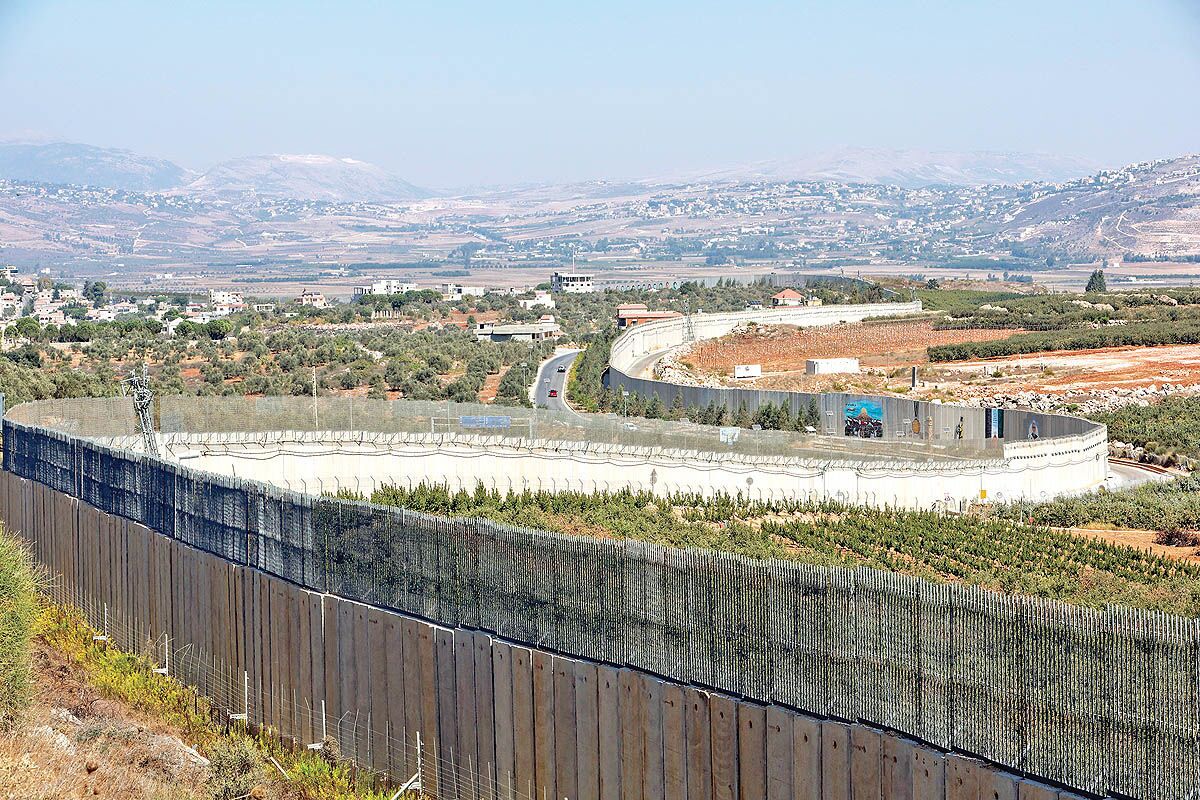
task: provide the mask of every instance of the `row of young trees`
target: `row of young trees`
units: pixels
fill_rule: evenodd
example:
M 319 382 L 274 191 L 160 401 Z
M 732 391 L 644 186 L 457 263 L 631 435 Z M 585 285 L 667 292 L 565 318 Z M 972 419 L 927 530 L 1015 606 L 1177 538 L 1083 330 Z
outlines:
M 805 431 L 810 427 L 820 430 L 821 412 L 816 399 L 812 398 L 795 409 L 787 402 L 777 404 L 769 402 L 760 405 L 752 412 L 744 402 L 734 408 L 711 401 L 706 406 L 684 405 L 681 395 L 676 395 L 671 404 L 667 405 L 656 395 L 645 397 L 639 394 L 624 396 L 619 392 L 603 388 L 599 394 L 598 410 L 608 412 L 652 419 L 683 420 L 705 425 L 734 426 L 748 429 L 757 426 L 763 430 Z
M 936 581 L 978 585 L 1006 593 L 1049 597 L 1096 608 L 1116 603 L 1195 616 L 1200 613 L 1200 566 L 1026 522 L 1031 509 L 1018 509 L 1024 516 L 1008 519 L 855 506 L 827 499 L 750 500 L 742 496 L 659 495 L 625 490 L 608 493 L 526 491 L 505 493 L 478 486 L 472 491 L 450 491 L 445 486 L 422 483 L 413 487 L 384 485 L 372 494 L 370 501 L 439 515 L 483 518 L 509 524 L 573 534 L 646 540 L 670 545 L 714 549 L 756 558 L 771 557 L 828 565 L 873 567 Z
M 1082 330 L 1058 330 L 1019 334 L 1000 340 L 941 345 L 928 348 L 930 361 L 939 362 L 1007 356 L 1058 350 L 1076 350 L 1132 346 L 1149 346 L 1173 344 L 1200 344 L 1200 321 L 1189 320 L 1176 322 L 1169 321 L 1125 324 Z

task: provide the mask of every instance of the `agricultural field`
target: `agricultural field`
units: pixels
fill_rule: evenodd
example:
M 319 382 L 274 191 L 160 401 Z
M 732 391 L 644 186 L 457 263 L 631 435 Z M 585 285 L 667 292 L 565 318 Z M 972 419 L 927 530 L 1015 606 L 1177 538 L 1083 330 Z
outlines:
M 409 332 L 397 326 L 373 325 L 361 330 L 330 329 L 249 315 L 226 318 L 227 328 L 184 331 L 169 337 L 144 330 L 128 331 L 112 326 L 97 328 L 89 341 L 55 342 L 48 332 L 26 336 L 26 343 L 0 356 L 0 388 L 10 405 L 35 399 L 114 395 L 120 391 L 120 378 L 147 364 L 153 390 L 157 394 L 234 395 L 309 395 L 316 389 L 320 395 L 475 401 L 486 392 L 501 402 L 523 405 L 538 362 L 550 354 L 551 344 L 478 342 L 473 333 L 454 327 Z
M 0 353 L 0 389 L 11 404 L 33 399 L 116 395 L 122 377 L 145 363 L 156 394 L 310 395 L 315 379 L 318 394 L 395 399 L 446 399 L 524 405 L 538 365 L 552 350 L 551 343 L 478 342 L 472 330 L 478 321 L 534 321 L 548 309 L 523 309 L 512 295 L 489 295 L 448 302 L 437 292 L 422 290 L 318 308 L 284 305 L 269 313 L 243 312 L 200 325 L 185 321 L 169 336 L 157 319 L 134 318 L 45 327 L 26 316 L 5 327 L 7 348 Z M 706 286 L 685 284 L 677 289 L 658 291 L 609 291 L 586 295 L 558 295 L 553 313 L 563 330 L 562 342 L 585 342 L 611 327 L 616 306 L 639 301 L 653 308 L 732 310 L 769 297 L 776 289 L 763 284 Z M 829 302 L 861 301 L 863 289 L 830 287 L 822 291 Z M 187 305 L 187 296 L 161 298 L 164 303 Z
M 420 485 L 411 489 L 396 486 L 380 488 L 368 498 L 347 497 L 448 516 L 480 517 L 511 524 L 583 536 L 639 539 L 679 546 L 709 548 L 753 557 L 794 559 L 814 564 L 873 567 L 939 581 L 977 585 L 1003 592 L 1048 597 L 1097 608 L 1112 603 L 1200 616 L 1200 565 L 1012 519 L 940 515 L 932 512 L 884 511 L 824 502 L 750 502 L 739 498 L 659 497 L 648 494 L 527 493 L 503 495 L 486 490 L 450 492 L 443 486 Z
M 1177 396 L 1164 398 L 1159 402 L 1147 405 L 1129 405 L 1113 411 L 1093 415 L 1094 419 L 1107 425 L 1110 439 L 1134 444 L 1156 454 L 1177 453 L 1193 459 L 1200 459 L 1200 396 Z M 1192 527 L 1200 529 L 1200 522 Z M 1194 489 L 1200 491 L 1200 485 Z
M 1008 519 L 1051 526 L 1114 543 L 1124 543 L 1159 554 L 1200 563 L 1200 477 L 1190 475 L 1163 482 L 1151 482 L 1115 492 L 1098 492 L 1041 503 L 1020 502 L 1001 507 L 996 512 Z
M 837 382 L 863 382 L 863 388 L 882 388 L 882 383 L 869 377 L 855 378 L 848 376 L 804 376 L 805 359 L 857 356 L 863 368 L 874 368 L 885 372 L 927 362 L 926 348 L 947 344 L 1004 339 L 1012 334 L 1008 330 L 938 330 L 931 319 L 892 321 L 870 321 L 825 327 L 803 328 L 787 325 L 751 325 L 720 338 L 699 342 L 677 357 L 676 362 L 698 376 L 727 379 L 720 383 L 743 386 L 745 382 L 731 379 L 736 364 L 761 364 L 765 377 L 753 384 L 760 388 L 787 388 L 797 391 L 828 390 Z
M 666 363 L 692 375 L 696 382 L 789 391 L 846 391 L 868 393 L 903 393 L 910 396 L 951 401 L 978 401 L 1033 392 L 1054 396 L 1066 410 L 1116 390 L 1137 390 L 1200 385 L 1200 292 L 1185 290 L 1048 295 L 995 291 L 937 289 L 917 292 L 932 315 L 920 320 L 871 321 L 822 329 L 798 329 L 787 326 L 754 326 L 669 356 Z M 804 375 L 804 359 L 858 355 L 862 369 L 858 375 Z M 763 377 L 738 381 L 731 377 L 734 364 L 762 364 Z M 910 388 L 910 367 L 919 367 L 919 386 Z

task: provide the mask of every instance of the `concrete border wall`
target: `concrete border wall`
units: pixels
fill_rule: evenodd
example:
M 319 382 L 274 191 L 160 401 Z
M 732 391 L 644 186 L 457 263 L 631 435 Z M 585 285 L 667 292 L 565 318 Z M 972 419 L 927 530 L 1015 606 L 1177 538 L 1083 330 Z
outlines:
M 563 443 L 446 435 L 393 434 L 356 439 L 334 433 L 274 432 L 268 437 L 252 434 L 166 434 L 161 438 L 165 453 L 188 453 L 187 465 L 205 471 L 266 482 L 285 489 L 320 494 L 346 489 L 367 495 L 385 485 L 445 484 L 452 490 L 474 491 L 478 485 L 504 494 L 537 491 L 615 492 L 626 489 L 668 496 L 680 494 L 741 496 L 769 501 L 825 498 L 878 507 L 958 509 L 961 499 L 986 496 L 997 503 L 1030 490 L 1008 464 L 999 459 L 857 461 L 849 459 L 826 460 L 606 446 L 565 447 Z M 1087 453 L 1073 456 L 1080 467 L 1092 467 Z
M 30 543 L 36 557 L 54 579 L 49 592 L 57 601 L 76 604 L 114 645 L 167 664 L 172 675 L 199 688 L 226 715 L 242 714 L 303 746 L 330 736 L 357 762 L 402 781 L 419 772 L 426 792 L 444 800 L 582 798 L 833 800 L 977 800 L 983 798 L 1066 800 L 1075 796 L 1004 772 L 973 758 L 945 753 L 882 730 L 807 716 L 780 705 L 764 705 L 658 678 L 645 672 L 584 661 L 514 644 L 480 631 L 446 628 L 421 619 L 319 593 L 203 552 L 5 471 L 0 474 L 0 519 Z
M 610 389 L 627 391 L 645 397 L 657 396 L 667 408 L 678 402 L 686 407 L 722 406 L 733 413 L 743 406 L 752 413 L 764 404 L 787 405 L 795 415 L 815 402 L 823 419 L 818 433 L 828 436 L 841 436 L 846 403 L 867 400 L 880 404 L 883 418 L 882 439 L 907 443 L 964 441 L 987 444 L 989 410 L 892 396 L 875 396 L 845 393 L 808 393 L 676 384 L 636 375 L 636 366 L 655 354 L 663 354 L 686 343 L 722 336 L 744 322 L 814 326 L 920 312 L 920 303 L 778 309 L 722 314 L 699 314 L 637 325 L 621 334 L 612 344 L 606 382 Z M 1094 489 L 1107 479 L 1107 431 L 1105 425 L 1070 416 L 1021 410 L 1000 410 L 1004 467 L 990 475 L 988 485 L 980 487 L 986 499 L 1042 499 Z M 903 505 L 925 507 L 944 506 L 947 498 L 933 489 L 899 493 L 912 499 Z M 979 498 L 981 494 L 955 496 L 956 503 Z M 870 503 L 866 498 L 851 501 Z

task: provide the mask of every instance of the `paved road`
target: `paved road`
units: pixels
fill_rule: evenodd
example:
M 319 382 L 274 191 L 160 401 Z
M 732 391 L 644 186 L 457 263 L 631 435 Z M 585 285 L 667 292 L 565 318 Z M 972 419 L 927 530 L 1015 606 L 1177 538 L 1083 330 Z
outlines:
M 1110 490 L 1117 490 L 1134 486 L 1143 483 L 1154 481 L 1168 481 L 1174 478 L 1174 475 L 1158 473 L 1123 463 L 1116 463 L 1109 461 L 1109 477 L 1105 484 Z
M 581 351 L 572 351 L 552 358 L 545 363 L 539 373 L 534 389 L 536 406 L 553 410 L 574 413 L 565 402 L 566 384 L 571 364 Z M 557 389 L 559 397 L 552 398 L 547 395 L 550 389 Z M 557 371 L 560 366 L 564 367 L 566 371 L 561 373 Z

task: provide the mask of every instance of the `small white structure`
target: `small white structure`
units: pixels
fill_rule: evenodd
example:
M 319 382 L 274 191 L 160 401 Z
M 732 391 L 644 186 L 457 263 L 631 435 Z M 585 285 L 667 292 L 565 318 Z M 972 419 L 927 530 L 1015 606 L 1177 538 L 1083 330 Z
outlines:
M 807 359 L 805 363 L 805 374 L 809 375 L 859 373 L 860 369 L 858 358 L 826 358 L 824 359 Z
M 596 291 L 594 284 L 594 274 L 577 272 L 554 272 L 551 276 L 551 291 L 557 293 L 591 293 Z
M 483 286 L 467 286 L 451 283 L 446 283 L 441 286 L 443 299 L 449 302 L 454 302 L 467 297 L 481 297 L 485 295 L 486 291 Z
M 383 295 L 398 294 L 417 290 L 417 285 L 413 282 L 394 279 L 382 279 L 374 281 L 368 286 L 359 286 L 354 288 L 354 296 Z
M 736 379 L 744 379 L 761 377 L 762 373 L 761 364 L 740 364 L 734 366 L 734 373 L 733 377 Z
M 322 293 L 305 289 L 297 299 L 300 304 L 304 306 L 308 306 L 316 308 L 325 308 L 328 304 L 326 299 Z
M 534 297 L 530 299 L 519 299 L 518 304 L 523 308 L 527 310 L 531 310 L 536 307 L 555 308 L 555 303 L 550 293 L 546 291 L 539 290 L 534 292 Z

